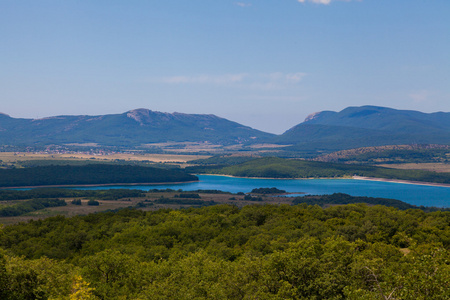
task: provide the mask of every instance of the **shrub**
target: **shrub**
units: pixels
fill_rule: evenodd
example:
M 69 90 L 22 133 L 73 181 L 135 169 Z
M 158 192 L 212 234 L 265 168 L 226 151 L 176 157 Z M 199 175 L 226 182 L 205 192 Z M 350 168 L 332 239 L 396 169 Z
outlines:
M 89 200 L 87 204 L 91 206 L 99 206 L 99 202 L 95 200 Z
M 70 202 L 74 205 L 82 205 L 82 203 L 80 199 L 75 199 Z

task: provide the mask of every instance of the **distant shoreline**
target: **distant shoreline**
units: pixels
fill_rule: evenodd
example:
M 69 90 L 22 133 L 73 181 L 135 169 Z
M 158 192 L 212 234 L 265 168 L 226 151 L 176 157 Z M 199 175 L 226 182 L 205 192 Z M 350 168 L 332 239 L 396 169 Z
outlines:
M 339 177 L 323 177 L 317 178 L 313 177 L 307 178 L 280 178 L 258 177 L 246 177 L 229 175 L 221 174 L 194 174 L 197 175 L 222 176 L 226 177 L 237 178 L 259 179 L 282 180 L 300 180 L 323 179 L 330 179 L 337 180 L 350 179 L 361 180 L 374 181 L 387 182 L 398 183 L 418 185 L 432 186 L 445 187 L 450 187 L 450 184 L 418 181 L 395 179 L 378 178 L 372 177 L 355 176 Z
M 194 181 L 172 182 L 168 182 L 146 183 L 117 183 L 97 184 L 93 184 L 61 185 L 47 185 L 31 186 L 27 186 L 5 187 L 0 187 L 0 190 L 11 189 L 20 189 L 47 188 L 63 188 L 80 187 L 111 186 L 126 186 L 155 185 L 165 185 L 174 184 L 191 183 L 198 182 L 198 180 Z
M 430 186 L 443 187 L 450 187 L 450 184 L 416 181 L 405 180 L 395 179 L 390 179 L 370 177 L 357 176 L 339 177 L 340 178 L 332 177 L 324 177 L 316 178 L 312 177 L 308 178 L 279 178 L 257 177 L 247 177 L 237 176 L 222 174 L 194 174 L 197 175 L 220 176 L 234 178 L 260 179 L 279 180 L 297 180 L 326 179 L 339 180 L 348 179 L 361 180 L 372 181 L 387 182 L 407 184 L 418 185 Z M 90 187 L 119 186 L 139 186 L 146 185 L 150 186 L 155 185 L 171 185 L 187 183 L 192 183 L 199 182 L 199 180 L 195 181 L 169 182 L 145 183 L 116 183 L 94 184 L 79 184 L 75 185 L 71 184 L 55 185 L 24 186 L 4 187 L 0 187 L 0 190 L 15 189 L 23 189 L 46 188 L 67 188 L 86 187 Z
M 440 183 L 427 182 L 417 181 L 406 180 L 394 179 L 377 178 L 371 177 L 353 176 L 353 179 L 358 180 L 376 181 L 387 182 L 399 183 L 406 184 L 420 185 L 431 186 L 446 187 L 450 187 L 450 184 Z
M 251 177 L 237 176 L 222 174 L 193 174 L 197 176 L 199 175 L 218 176 L 229 177 L 234 178 L 238 178 L 257 179 L 261 179 L 280 180 L 300 180 L 319 179 L 336 179 L 340 180 L 345 179 L 351 179 L 353 178 L 349 176 L 347 177 L 324 177 L 318 178 L 314 177 L 304 178 L 281 178 L 261 177 Z

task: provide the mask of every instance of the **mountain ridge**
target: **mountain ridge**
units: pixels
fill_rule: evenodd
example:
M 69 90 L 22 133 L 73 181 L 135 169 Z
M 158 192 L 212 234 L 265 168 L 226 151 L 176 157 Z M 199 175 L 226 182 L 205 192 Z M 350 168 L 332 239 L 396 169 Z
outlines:
M 104 145 L 126 145 L 137 146 L 141 144 L 172 141 L 179 142 L 202 142 L 207 141 L 212 143 L 227 144 L 243 143 L 271 138 L 273 134 L 263 132 L 241 124 L 213 115 L 170 113 L 157 112 L 146 109 L 136 109 L 120 114 L 96 115 L 97 116 L 83 115 L 74 116 L 68 115 L 56 116 L 39 119 L 23 119 L 8 117 L 0 118 L 0 144 L 57 144 L 94 142 Z
M 274 139 L 277 143 L 287 143 L 294 144 L 290 150 L 313 149 L 339 150 L 370 146 L 378 146 L 400 144 L 450 144 L 450 113 L 444 112 L 427 113 L 411 110 L 399 110 L 391 108 L 367 105 L 358 107 L 348 107 L 339 112 L 329 111 L 324 111 L 311 114 L 301 123 L 293 127 Z
M 119 146 L 136 147 L 147 144 L 171 142 L 181 143 L 186 142 L 207 143 L 221 145 L 248 145 L 258 143 L 270 143 L 291 146 L 285 147 L 287 151 L 311 150 L 328 152 L 362 147 L 407 144 L 450 144 L 450 113 L 444 112 L 426 113 L 410 110 L 399 110 L 391 108 L 367 105 L 359 107 L 348 107 L 338 112 L 325 110 L 311 114 L 302 122 L 279 135 L 263 132 L 212 114 L 189 114 L 176 112 L 172 113 L 154 111 L 144 108 L 133 109 L 119 114 L 93 115 L 62 115 L 36 119 L 14 118 L 5 114 L 0 114 L 0 144 L 25 146 L 30 145 L 68 144 L 75 143 L 96 143 L 103 146 Z

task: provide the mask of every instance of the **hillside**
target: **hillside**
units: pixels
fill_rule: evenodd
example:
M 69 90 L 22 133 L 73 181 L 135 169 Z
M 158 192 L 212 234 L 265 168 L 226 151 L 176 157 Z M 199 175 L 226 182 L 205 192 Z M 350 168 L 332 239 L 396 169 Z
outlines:
M 308 149 L 323 150 L 327 152 L 354 148 L 374 146 L 416 144 L 450 144 L 450 113 L 438 112 L 429 114 L 416 111 L 400 110 L 382 107 L 370 106 L 349 107 L 339 112 L 324 111 L 308 116 L 303 123 L 295 126 L 273 140 L 281 144 L 293 144 L 288 150 L 301 150 Z
M 55 145 L 70 145 L 74 147 L 82 145 L 114 146 L 130 148 L 138 148 L 144 146 L 155 147 L 159 149 L 169 149 L 173 152 L 184 150 L 188 152 L 206 152 L 211 153 L 218 149 L 222 152 L 251 151 L 256 153 L 277 152 L 280 156 L 309 157 L 322 153 L 365 147 L 393 145 L 430 144 L 450 145 L 450 113 L 439 112 L 433 113 L 426 113 L 372 106 L 349 107 L 339 112 L 325 111 L 308 116 L 305 121 L 291 128 L 281 135 L 266 133 L 214 115 L 171 113 L 158 112 L 145 109 L 138 109 L 119 114 L 92 116 L 58 116 L 40 119 L 26 119 L 14 118 L 0 113 L 0 145 L 21 147 Z M 267 148 L 250 148 L 255 144 L 275 146 Z M 239 144 L 239 147 L 225 147 Z M 288 145 L 280 148 L 280 145 Z
M 339 151 L 317 157 L 315 161 L 367 164 L 418 163 L 449 163 L 450 159 L 450 145 L 389 145 L 391 146 L 367 147 Z
M 258 142 L 274 136 L 271 134 L 262 132 L 229 120 L 212 115 L 171 113 L 165 113 L 142 109 L 137 109 L 121 114 L 117 114 L 93 116 L 58 116 L 40 119 L 17 119 L 4 114 L 0 114 L 0 144 L 7 145 L 44 145 L 49 144 L 92 143 L 112 146 L 137 146 L 150 143 L 179 142 L 206 142 L 223 145 L 252 142 Z
M 0 169 L 0 187 L 35 186 L 64 185 L 106 184 L 119 184 L 176 182 L 197 181 L 197 177 L 179 170 L 127 165 L 93 164 L 86 165 L 72 166 L 68 165 L 62 166 L 47 166 L 24 168 Z
M 163 209 L 151 212 L 126 209 L 69 218 L 60 216 L 4 227 L 0 236 L 0 299 L 107 299 L 354 299 L 388 299 L 388 295 L 400 299 L 449 299 L 450 283 L 449 250 L 450 212 L 427 213 L 416 209 L 400 210 L 379 205 L 373 206 L 358 204 L 333 206 L 323 209 L 317 205 L 309 206 L 299 199 L 299 205 L 249 205 L 240 209 L 230 204 L 179 210 Z
M 441 173 L 419 170 L 401 170 L 365 165 L 354 165 L 338 163 L 285 159 L 274 157 L 267 157 L 251 160 L 240 164 L 223 167 L 217 166 L 192 167 L 185 168 L 188 171 L 203 172 L 245 177 L 274 178 L 337 178 L 357 176 L 391 179 L 443 183 L 450 184 L 450 173 Z

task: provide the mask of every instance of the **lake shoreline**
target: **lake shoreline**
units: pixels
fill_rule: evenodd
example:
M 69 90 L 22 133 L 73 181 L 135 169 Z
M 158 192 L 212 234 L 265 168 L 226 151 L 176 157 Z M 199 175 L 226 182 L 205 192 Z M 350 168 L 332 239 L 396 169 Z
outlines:
M 350 176 L 346 177 L 318 177 L 298 178 L 281 178 L 261 177 L 252 177 L 238 176 L 222 174 L 193 174 L 197 176 L 199 175 L 216 176 L 228 177 L 233 178 L 238 178 L 255 179 L 259 179 L 278 180 L 302 180 L 321 179 L 335 179 L 339 180 L 346 179 L 354 179 Z
M 405 184 L 422 185 L 427 186 L 446 187 L 450 187 L 450 184 L 440 183 L 427 182 L 417 181 L 406 180 L 394 179 L 377 178 L 371 177 L 355 176 L 354 175 L 352 179 L 359 180 L 376 181 L 385 182 L 400 183 Z
M 321 179 L 343 180 L 347 179 L 362 180 L 372 181 L 387 182 L 407 184 L 420 185 L 429 186 L 446 187 L 450 187 L 450 184 L 440 183 L 429 182 L 417 181 L 406 180 L 396 179 L 391 179 L 371 177 L 356 176 L 338 177 L 320 177 L 298 178 L 280 178 L 258 177 L 246 177 L 229 175 L 221 174 L 194 174 L 197 175 L 220 176 L 234 178 L 262 179 L 275 180 L 305 180 L 318 179 L 323 180 Z
M 357 176 L 341 177 L 338 178 L 334 177 L 325 177 L 317 178 L 313 177 L 309 178 L 277 178 L 255 177 L 246 177 L 229 175 L 219 174 L 195 174 L 197 175 L 218 176 L 234 178 L 259 179 L 276 180 L 312 180 L 316 179 L 323 180 L 323 179 L 330 180 L 346 180 L 350 179 L 371 181 L 386 182 L 427 186 L 446 187 L 450 187 L 450 184 L 428 182 L 414 181 L 395 179 L 390 179 L 370 177 Z M 155 185 L 174 185 L 188 183 L 194 183 L 200 181 L 183 181 L 181 182 L 168 182 L 146 183 L 112 183 L 98 184 L 60 185 L 50 185 L 28 186 L 0 187 L 0 190 L 15 189 L 23 189 L 46 188 L 66 188 L 89 187 L 93 187 L 100 186 L 98 187 L 115 186 L 139 186 L 146 185 L 150 186 Z
M 199 182 L 199 180 L 195 180 L 197 181 L 192 181 L 172 182 L 168 182 L 146 183 L 116 183 L 94 184 L 90 184 L 68 185 L 47 185 L 31 186 L 27 186 L 5 187 L 0 187 L 0 190 L 11 189 L 24 189 L 45 188 L 66 188 L 89 187 L 93 187 L 100 186 L 98 187 L 109 186 L 139 186 L 146 185 L 144 186 L 159 185 L 168 185 L 172 184 L 176 185 L 177 184 L 192 183 Z
M 401 200 L 409 204 L 420 206 L 450 207 L 450 189 L 446 186 L 438 184 L 429 184 L 422 182 L 417 182 L 406 184 L 408 182 L 400 182 L 397 184 L 391 180 L 372 178 L 332 178 L 335 180 L 324 180 L 325 178 L 320 179 L 284 180 L 277 178 L 279 180 L 271 180 L 266 178 L 265 180 L 230 176 L 224 176 L 215 174 L 215 176 L 199 175 L 200 181 L 197 181 L 161 184 L 156 183 L 148 184 L 138 183 L 122 185 L 116 184 L 88 185 L 80 186 L 73 185 L 69 186 L 65 185 L 59 188 L 80 189 L 136 189 L 147 191 L 154 189 L 167 189 L 188 191 L 203 190 L 219 190 L 234 193 L 242 192 L 247 193 L 251 193 L 252 189 L 260 187 L 276 187 L 289 193 L 294 192 L 300 196 L 307 194 L 314 195 L 321 195 L 337 193 L 342 193 L 354 196 L 361 196 Z M 23 188 L 24 189 L 32 189 L 33 187 Z

